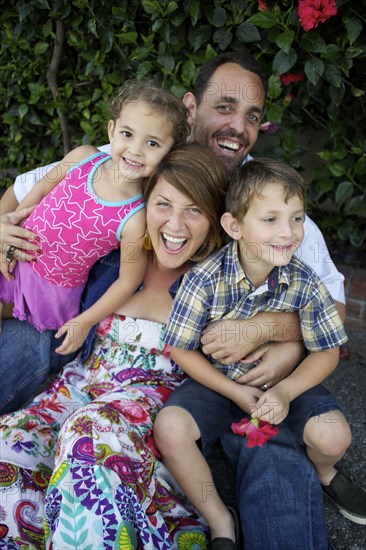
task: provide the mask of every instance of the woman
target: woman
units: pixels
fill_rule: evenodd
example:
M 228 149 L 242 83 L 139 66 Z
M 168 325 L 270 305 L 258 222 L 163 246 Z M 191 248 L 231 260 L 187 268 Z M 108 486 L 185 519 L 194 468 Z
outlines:
M 183 378 L 183 374 L 170 359 L 168 350 L 163 346 L 163 331 L 178 282 L 194 260 L 200 260 L 221 245 L 220 219 L 227 183 L 227 176 L 219 160 L 209 149 L 196 145 L 186 145 L 170 153 L 151 177 L 145 190 L 148 229 L 151 252 L 142 288 L 119 310 L 100 323 L 88 358 L 83 362 L 80 355 L 64 369 L 47 390 L 41 394 L 26 409 L 1 417 L 1 488 L 5 505 L 0 512 L 0 545 L 5 542 L 7 548 L 41 548 L 44 543 L 43 514 L 46 516 L 46 544 L 55 548 L 143 548 L 148 549 L 197 548 L 206 546 L 206 527 L 182 494 L 158 457 L 152 438 L 153 420 L 166 399 Z

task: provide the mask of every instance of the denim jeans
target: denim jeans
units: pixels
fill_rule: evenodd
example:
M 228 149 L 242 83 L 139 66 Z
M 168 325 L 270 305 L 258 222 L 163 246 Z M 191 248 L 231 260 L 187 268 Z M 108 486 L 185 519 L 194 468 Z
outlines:
M 3 321 L 0 337 L 0 413 L 4 414 L 18 409 L 28 401 L 50 374 L 59 372 L 62 366 L 71 361 L 74 355 L 61 356 L 53 351 L 61 342 L 55 339 L 53 330 L 41 333 L 24 321 L 15 319 Z
M 54 350 L 62 341 L 54 338 L 54 331 L 47 331 L 40 333 L 26 322 L 13 319 L 14 320 L 3 321 L 0 337 L 0 414 L 4 414 L 18 409 L 28 401 L 50 374 L 58 373 L 62 367 L 73 359 L 75 354 L 64 356 L 57 354 Z M 119 270 L 119 250 L 115 250 L 96 263 L 89 275 L 89 279 L 82 298 L 82 309 L 89 307 L 102 295 L 118 276 Z M 84 359 L 88 356 L 96 328 L 91 330 L 81 352 Z
M 237 503 L 239 508 L 244 538 L 244 549 L 252 550 L 328 550 L 328 544 L 322 493 L 319 481 L 312 465 L 304 453 L 304 447 L 300 447 L 295 438 L 285 426 L 280 425 L 279 434 L 266 443 L 263 447 L 246 448 L 245 438 L 229 433 L 225 434 L 221 439 L 224 450 L 235 469 Z

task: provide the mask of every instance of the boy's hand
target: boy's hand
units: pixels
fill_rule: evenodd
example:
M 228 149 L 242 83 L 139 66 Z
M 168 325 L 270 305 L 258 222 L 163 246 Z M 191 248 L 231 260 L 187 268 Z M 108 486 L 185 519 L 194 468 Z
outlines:
M 255 408 L 251 411 L 252 417 L 257 417 L 259 420 L 266 421 L 272 424 L 280 424 L 287 416 L 289 411 L 290 401 L 285 391 L 277 385 L 275 387 L 265 392 L 256 404 Z
M 260 389 L 253 386 L 239 386 L 238 384 L 238 389 L 233 400 L 237 405 L 241 409 L 248 414 L 252 414 L 257 408 L 257 403 L 263 394 L 264 393 Z
M 88 324 L 85 323 L 81 315 L 79 315 L 69 321 L 59 328 L 55 336 L 56 338 L 60 338 L 62 336 L 66 334 L 65 338 L 62 343 L 59 347 L 54 350 L 61 355 L 66 355 L 74 352 L 78 350 L 83 344 L 92 326 L 90 323 Z

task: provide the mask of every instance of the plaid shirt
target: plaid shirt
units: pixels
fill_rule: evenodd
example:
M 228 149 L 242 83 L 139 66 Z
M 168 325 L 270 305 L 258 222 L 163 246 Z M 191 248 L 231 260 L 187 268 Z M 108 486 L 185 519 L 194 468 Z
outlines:
M 237 243 L 233 241 L 204 261 L 196 265 L 187 272 L 176 296 L 165 334 L 165 343 L 173 347 L 191 350 L 200 348 L 200 338 L 203 330 L 209 323 L 227 319 L 248 319 L 262 311 L 298 311 L 305 346 L 311 353 L 340 346 L 348 340 L 336 307 L 329 293 L 314 271 L 294 256 L 287 266 L 274 268 L 265 283 L 256 289 L 246 276 L 238 258 Z M 210 362 L 231 378 L 235 379 L 246 370 L 241 361 L 225 366 L 210 356 Z M 240 326 L 238 322 L 237 333 L 240 339 Z

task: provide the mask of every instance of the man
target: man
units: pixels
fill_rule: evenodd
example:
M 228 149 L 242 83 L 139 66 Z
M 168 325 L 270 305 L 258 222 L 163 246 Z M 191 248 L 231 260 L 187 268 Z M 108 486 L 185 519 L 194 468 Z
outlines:
M 289 431 L 283 428 L 278 436 L 260 449 L 248 449 L 243 439 L 228 433 L 223 440 L 226 453 L 236 467 L 237 493 L 246 547 L 251 550 L 274 549 L 326 549 L 328 545 L 320 489 L 315 472 Z M 192 131 L 191 139 L 208 144 L 222 159 L 229 172 L 239 163 L 246 160 L 257 139 L 265 102 L 265 81 L 257 64 L 245 54 L 235 52 L 221 54 L 203 66 L 198 75 L 195 90 L 186 94 L 183 100 L 188 109 Z M 269 387 L 285 376 L 300 361 L 299 343 L 279 342 L 291 338 L 289 325 L 296 328 L 296 319 L 279 313 L 256 318 L 254 322 L 240 322 L 240 329 L 226 324 L 218 324 L 207 334 L 203 350 L 226 362 L 233 362 L 245 356 L 261 343 L 278 340 L 273 347 L 266 344 L 260 349 L 261 363 L 242 378 L 242 382 Z M 24 392 L 24 380 L 39 380 L 47 375 L 49 363 L 44 361 L 39 369 L 34 353 L 38 349 L 33 339 L 41 337 L 16 321 L 4 322 L 1 346 L 10 357 L 10 342 L 22 340 L 22 351 L 33 350 L 33 358 L 19 360 L 19 369 L 13 367 L 14 376 L 11 381 L 5 368 L 2 378 L 6 385 L 3 395 L 7 395 L 7 402 L 3 404 L 3 412 L 17 408 L 36 388 Z M 308 262 L 319 274 L 344 314 L 343 278 L 330 261 L 321 233 L 312 221 L 307 220 L 306 235 L 300 254 L 303 260 L 311 256 L 315 245 L 319 254 L 314 262 Z M 116 255 L 111 255 L 95 266 L 84 294 L 83 307 L 88 307 L 117 276 Z M 30 236 L 21 228 L 12 226 L 22 218 L 17 214 L 11 214 L 2 219 L 2 240 L 20 248 L 25 246 L 23 239 Z M 17 177 L 14 188 L 7 192 L 2 204 L 3 212 L 11 212 L 27 191 L 24 176 Z M 50 334 L 42 337 L 42 345 L 52 352 L 55 341 Z M 244 341 L 240 335 L 248 333 L 254 324 L 258 337 Z M 23 389 L 20 393 L 15 390 L 18 381 Z M 15 257 L 21 257 L 15 249 Z M 52 364 L 52 368 L 56 369 L 60 366 Z M 82 353 L 88 354 L 86 346 Z

